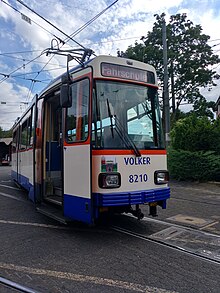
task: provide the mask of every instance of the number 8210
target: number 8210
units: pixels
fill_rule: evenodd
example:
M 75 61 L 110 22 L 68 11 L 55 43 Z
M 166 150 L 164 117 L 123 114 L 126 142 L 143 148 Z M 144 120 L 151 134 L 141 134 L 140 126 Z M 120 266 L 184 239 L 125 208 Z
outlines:
M 148 177 L 147 174 L 138 174 L 140 175 L 135 174 L 133 175 L 129 175 L 129 178 L 128 179 L 129 183 L 135 183 L 142 182 L 146 182 L 148 181 Z

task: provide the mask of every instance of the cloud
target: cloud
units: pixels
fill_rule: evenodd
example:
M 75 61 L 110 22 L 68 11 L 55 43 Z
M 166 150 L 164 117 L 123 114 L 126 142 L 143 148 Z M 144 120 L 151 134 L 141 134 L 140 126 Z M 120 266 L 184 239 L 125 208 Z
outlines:
M 5 81 L 4 83 L 0 84 L 0 88 L 1 96 L 0 103 L 1 127 L 5 130 L 9 129 L 13 124 L 17 117 L 21 116 L 22 112 L 24 111 L 26 107 L 24 103 L 28 93 L 28 88 L 17 85 L 15 87 L 11 82 Z
M 188 18 L 196 24 L 201 24 L 205 33 L 210 35 L 212 39 L 219 39 L 220 15 L 220 4 L 213 0 L 163 0 L 120 0 L 93 23 L 74 38 L 83 45 L 91 47 L 97 54 L 106 54 L 117 55 L 117 49 L 125 50 L 143 35 L 146 35 L 148 31 L 152 29 L 155 19 L 154 14 L 166 13 L 168 19 L 171 14 L 187 12 Z M 2 2 L 0 4 L 0 22 L 1 28 L 0 35 L 1 39 L 0 48 L 0 53 L 28 51 L 33 51 L 25 54 L 19 53 L 15 54 L 10 57 L 0 56 L 0 72 L 8 74 L 19 68 L 13 75 L 24 74 L 19 77 L 7 79 L 4 83 L 0 83 L 0 90 L 3 95 L 9 101 L 15 101 L 19 106 L 19 102 L 30 97 L 30 90 L 32 87 L 32 83 L 29 79 L 49 80 L 61 74 L 65 69 L 54 70 L 54 69 L 66 64 L 66 58 L 55 55 L 52 59 L 50 64 L 46 65 L 51 56 L 44 55 L 27 65 L 22 66 L 40 55 L 40 53 L 51 45 L 51 40 L 56 36 L 63 40 L 67 37 L 35 14 L 31 12 L 17 2 L 13 4 L 19 11 L 32 19 L 31 25 L 23 20 L 19 14 Z M 98 0 L 91 0 L 74 2 L 65 0 L 55 1 L 45 0 L 43 3 L 37 0 L 28 0 L 24 2 L 67 34 L 71 34 L 81 26 L 104 9 L 110 4 L 110 1 Z M 6 128 L 13 124 L 15 116 L 7 114 L 9 107 L 2 108 L 0 104 L 0 125 Z M 211 91 L 207 93 L 208 99 L 217 99 L 219 89 L 219 85 Z M 47 84 L 43 83 L 35 83 L 31 95 L 34 95 L 35 91 L 40 91 Z M 62 48 L 74 48 L 78 47 L 74 42 L 70 41 Z M 20 115 L 20 108 L 16 106 L 16 110 Z M 41 71 L 41 67 L 48 71 Z M 216 69 L 220 70 L 220 66 Z M 215 48 L 220 49 L 220 46 Z

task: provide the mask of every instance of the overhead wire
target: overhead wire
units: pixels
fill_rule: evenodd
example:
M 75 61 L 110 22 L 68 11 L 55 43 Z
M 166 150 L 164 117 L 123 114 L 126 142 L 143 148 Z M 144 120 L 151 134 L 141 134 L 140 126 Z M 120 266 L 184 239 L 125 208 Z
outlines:
M 92 19 L 87 22 L 70 35 L 64 42 L 68 42 L 68 38 L 71 39 L 70 37 L 73 37 L 80 32 L 89 25 L 100 16 L 115 4 L 119 1 L 118 0 L 114 2 L 107 7 L 101 12 Z M 65 33 L 55 26 L 50 22 L 36 12 L 20 0 L 15 0 L 37 15 L 43 19 L 51 25 L 67 36 Z M 32 19 L 30 18 L 33 23 L 34 23 L 47 32 L 56 38 L 62 43 L 63 41 L 58 37 L 54 34 L 49 31 Z M 17 9 L 8 3 L 3 0 L 1 0 L 2 2 L 10 7 L 17 12 L 22 15 L 22 13 Z M 207 42 L 211 42 L 215 41 L 220 40 L 220 39 L 213 39 L 215 40 L 210 40 Z M 104 43 L 111 42 L 113 41 L 109 41 L 105 42 L 98 42 L 100 43 Z M 220 44 L 220 43 L 218 44 L 211 46 L 214 47 Z M 131 38 L 127 38 L 125 39 L 129 39 Z M 132 36 L 131 40 L 133 38 Z M 121 40 L 123 40 L 122 38 Z M 35 51 L 37 51 L 36 49 Z
M 17 78 L 21 78 L 19 77 L 23 78 L 20 76 L 25 76 L 35 74 L 39 72 L 40 71 L 34 71 L 32 72 L 23 73 L 19 74 L 13 75 L 10 77 Z M 53 71 L 61 69 L 66 68 L 66 64 L 65 66 L 58 66 L 60 67 L 44 70 L 41 71 L 42 72 L 46 72 Z
M 58 28 L 59 27 L 54 26 L 53 24 L 43 17 L 36 12 L 20 0 L 15 0 L 18 2 L 22 5 L 24 6 L 32 12 L 34 13 L 41 18 L 54 27 L 62 33 L 67 36 L 67 39 L 64 41 L 60 40 L 57 36 L 47 30 L 46 31 L 55 37 L 61 42 L 64 43 L 64 42 L 68 42 L 68 40 L 72 39 L 73 35 L 75 35 L 82 31 L 85 28 L 89 25 L 106 11 L 119 1 L 117 0 L 115 1 L 98 14 L 93 18 L 87 22 L 73 33 L 69 36 Z M 0 0 L 4 3 L 10 7 L 17 12 L 21 14 L 22 14 L 20 11 L 11 5 L 10 5 L 3 0 Z M 35 23 L 41 27 L 42 29 L 46 29 L 38 24 L 39 23 L 34 22 Z M 79 45 L 81 46 L 80 43 Z
M 90 46 L 98 44 L 112 43 L 131 39 L 137 39 L 141 37 L 139 36 L 137 37 L 136 35 L 135 37 L 131 37 L 118 39 L 114 40 L 104 41 L 89 43 L 88 45 Z
M 80 32 L 86 27 L 90 24 L 101 15 L 111 7 L 118 2 L 118 1 L 119 0 L 115 1 L 98 14 L 93 18 L 87 22 L 68 37 L 72 37 L 79 33 Z M 64 34 L 66 34 L 50 22 L 44 18 L 20 0 L 15 0 L 25 7 L 30 10 L 44 20 Z M 19 10 L 14 7 L 3 0 L 1 0 L 2 2 L 10 7 L 17 12 L 21 14 L 22 14 Z M 31 19 L 34 23 L 42 28 L 52 35 L 60 40 L 58 37 Z M 95 44 L 111 42 L 114 42 L 112 41 L 105 41 L 107 42 L 103 42 L 93 43 Z M 209 42 L 215 41 L 220 39 L 216 39 L 214 40 L 210 40 Z M 120 39 L 119 40 L 115 40 L 115 41 L 126 40 L 124 39 Z M 212 47 L 219 45 L 220 44 L 215 44 L 217 45 L 213 45 Z M 125 39 L 129 39 L 131 38 L 127 38 Z M 131 40 L 133 38 L 132 36 Z M 63 42 L 62 39 L 61 41 Z M 23 52 L 18 52 L 21 53 Z M 35 51 L 37 51 L 36 49 Z M 26 52 L 28 52 L 27 50 Z
M 85 47 L 74 39 L 72 38 L 74 37 L 87 27 L 93 22 L 97 19 L 109 9 L 119 1 L 117 0 L 115 1 L 108 6 L 94 17 L 88 21 L 70 35 L 68 35 L 52 23 L 46 19 L 42 16 L 27 5 L 20 0 L 15 0 L 32 12 L 42 19 L 48 23 L 64 35 L 66 36 L 66 39 L 61 43 L 66 43 L 70 40 L 74 41 L 77 44 L 84 49 L 86 49 Z
M 19 54 L 23 54 L 37 52 L 42 52 L 42 50 L 28 50 L 26 51 L 9 52 L 0 53 L 0 57 L 2 55 L 7 57 L 16 59 L 21 60 L 26 60 L 24 59 L 12 56 L 8 56 L 8 55 Z M 123 38 L 113 40 L 105 41 L 95 42 L 89 43 L 89 45 L 100 44 L 111 43 L 127 40 L 134 39 L 138 39 L 141 37 L 139 36 L 135 36 L 131 37 Z M 39 60 L 39 63 L 43 63 L 45 62 L 40 62 Z M 26 61 L 28 61 L 27 59 Z M 52 63 L 51 65 L 53 65 Z
M 211 48 L 215 47 L 219 45 L 220 45 L 220 43 L 216 44 L 215 44 L 211 46 Z
M 23 54 L 37 52 L 42 52 L 42 50 L 28 50 L 26 51 L 22 51 L 12 52 L 8 52 L 0 53 L 0 55 L 7 54 L 7 55 L 14 54 Z
M 30 19 L 34 24 L 38 26 L 45 31 L 50 34 L 54 37 L 58 39 L 59 40 L 61 39 L 54 34 L 48 30 L 44 27 L 37 23 L 37 22 L 30 18 Z M 11 5 L 3 0 L 0 1 L 2 2 L 11 8 L 22 16 L 24 14 L 22 13 L 16 8 Z
M 29 101 L 29 99 L 31 95 L 32 91 L 34 87 L 35 80 L 32 80 L 31 83 L 31 85 L 30 85 L 26 100 L 27 100 L 28 103 Z
M 75 31 L 69 36 L 64 32 L 45 18 L 36 12 L 20 0 L 15 0 L 32 12 L 45 21 L 56 29 L 67 37 L 64 42 L 58 37 L 41 26 L 34 21 L 33 22 L 49 33 L 53 35 L 63 45 L 70 40 L 74 41 L 77 44 L 81 47 L 85 49 L 85 47 L 75 40 L 72 38 L 78 34 L 87 27 L 105 12 L 115 4 L 119 1 L 117 0 L 115 1 L 98 14 Z M 15 70 L 10 73 L 9 75 L 3 74 L 4 78 L 0 80 L 0 84 L 8 78 L 14 73 L 25 66 L 32 62 L 38 58 L 43 54 L 41 52 L 41 54 Z M 17 12 L 21 14 L 22 13 L 15 8 L 7 3 L 3 0 L 1 0 L 2 2 L 10 7 Z M 50 59 L 42 69 L 37 74 L 35 78 L 38 76 L 49 63 L 53 57 L 53 55 Z M 33 89 L 34 81 L 36 79 L 31 79 L 32 82 L 30 87 L 29 92 Z
M 31 61 L 30 60 L 26 59 L 13 56 L 8 56 L 8 53 L 0 53 L 0 56 L 2 56 L 18 60 L 25 61 L 23 62 L 27 61 Z M 40 61 L 36 61 L 35 63 L 46 64 L 47 62 Z M 51 63 L 50 65 L 58 65 L 54 63 L 55 64 Z M 41 50 L 40 50 L 41 52 L 43 51 Z
M 32 78 L 28 78 L 22 77 L 24 78 L 20 77 L 16 77 L 16 78 L 26 80 L 27 81 L 43 83 L 48 84 L 48 82 L 52 79 L 38 80 Z
M 41 53 L 41 54 L 34 58 L 35 59 L 30 60 L 25 64 L 24 64 L 20 67 L 13 71 L 9 74 L 2 74 L 4 77 L 0 80 L 0 84 L 6 80 L 15 72 L 19 70 L 24 67 L 30 63 L 35 61 L 37 59 L 43 55 L 43 53 Z M 44 28 L 44 27 L 40 25 L 32 19 L 30 18 L 33 23 L 34 23 L 44 30 L 48 33 L 50 34 L 61 42 L 63 42 L 59 37 L 52 33 L 48 30 Z M 19 10 L 3 0 L 1 0 L 1 1 L 15 11 L 21 15 L 23 15 L 22 14 Z M 25 62 L 26 60 L 24 59 L 20 59 Z M 48 65 L 48 62 L 45 64 Z M 41 63 L 40 61 L 37 63 Z M 18 60 L 18 57 L 14 57 L 17 58 Z M 37 50 L 36 50 L 34 51 L 39 51 Z M 46 66 L 42 67 L 45 68 L 45 67 Z M 2 53 L 1 55 L 3 55 Z M 33 84 L 33 81 L 32 82 Z
M 74 39 L 72 38 L 75 36 L 88 26 L 104 13 L 106 11 L 118 2 L 118 0 L 114 1 L 113 3 L 108 6 L 94 17 L 90 20 L 87 22 L 73 33 L 70 36 L 68 35 L 42 16 L 35 11 L 20 0 L 15 0 L 18 2 L 29 10 L 48 23 L 56 29 L 67 37 L 63 42 L 61 39 L 62 43 L 62 46 L 67 42 L 70 40 L 74 41 L 77 44 L 83 48 L 86 49 L 86 48 Z M 53 55 L 48 62 L 42 69 L 51 61 L 54 55 Z M 39 72 L 35 78 L 41 73 Z M 60 39 L 58 39 L 59 40 L 60 42 Z
M 47 23 L 49 24 L 61 33 L 81 47 L 85 49 L 85 47 L 81 44 L 75 40 L 70 36 L 64 32 L 56 26 L 51 22 L 38 13 L 27 5 L 20 0 L 15 0 L 18 2 L 29 10 L 33 13 L 35 14 L 42 19 Z M 58 39 L 62 44 L 63 42 L 62 40 L 58 38 Z
M 54 56 L 51 56 L 51 58 L 49 60 L 41 69 L 36 75 L 34 79 L 35 81 L 38 76 L 39 74 L 40 76 L 40 74 L 46 66 L 47 66 Z M 33 86 L 30 88 L 29 92 L 31 95 L 31 91 L 32 91 L 34 86 L 34 82 L 32 82 Z M 27 101 L 29 102 L 29 94 L 27 97 Z
M 8 78 L 14 73 L 16 72 L 22 68 L 24 68 L 24 66 L 26 66 L 43 55 L 43 53 L 41 53 L 41 54 L 29 61 L 25 64 L 24 64 L 11 72 L 11 73 L 6 76 L 6 74 L 4 78 L 0 80 L 0 84 Z
M 117 0 L 115 1 L 111 4 L 108 6 L 94 17 L 87 22 L 71 34 L 70 37 L 74 37 L 87 27 L 93 22 L 97 19 L 109 9 L 119 1 Z M 66 43 L 69 40 L 65 40 Z M 21 0 L 16 0 L 19 1 Z
M 22 68 L 26 66 L 32 62 L 33 62 L 37 59 L 41 57 L 43 55 L 42 51 L 41 54 L 31 60 L 30 60 L 25 64 L 24 64 L 13 71 L 9 74 L 5 75 L 7 74 L 2 74 L 4 77 L 0 80 L 0 84 L 9 78 L 12 74 L 16 72 Z M 20 14 L 21 14 L 21 12 L 11 5 L 3 0 L 0 1 L 2 2 Z M 42 29 L 46 30 L 47 32 L 51 34 L 55 37 L 56 37 L 56 36 L 41 26 L 39 25 Z M 33 21 L 34 23 L 38 25 L 37 23 Z

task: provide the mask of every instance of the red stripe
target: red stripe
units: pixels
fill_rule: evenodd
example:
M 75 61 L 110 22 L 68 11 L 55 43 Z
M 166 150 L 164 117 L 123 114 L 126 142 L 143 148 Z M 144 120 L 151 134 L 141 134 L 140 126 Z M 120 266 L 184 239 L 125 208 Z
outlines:
M 134 155 L 134 152 L 131 150 L 92 150 L 92 155 Z M 166 155 L 167 153 L 167 151 L 165 150 L 139 150 L 142 156 L 143 155 Z

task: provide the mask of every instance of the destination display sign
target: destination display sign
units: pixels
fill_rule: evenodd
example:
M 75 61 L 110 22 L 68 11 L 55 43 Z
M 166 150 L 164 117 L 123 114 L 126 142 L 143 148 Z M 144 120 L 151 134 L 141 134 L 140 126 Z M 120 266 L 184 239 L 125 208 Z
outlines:
M 155 84 L 155 78 L 154 73 L 149 71 L 135 68 L 131 68 L 131 67 L 113 64 L 107 63 L 101 63 L 101 74 L 106 77 L 112 77 L 124 79 L 133 80 L 141 82 Z

